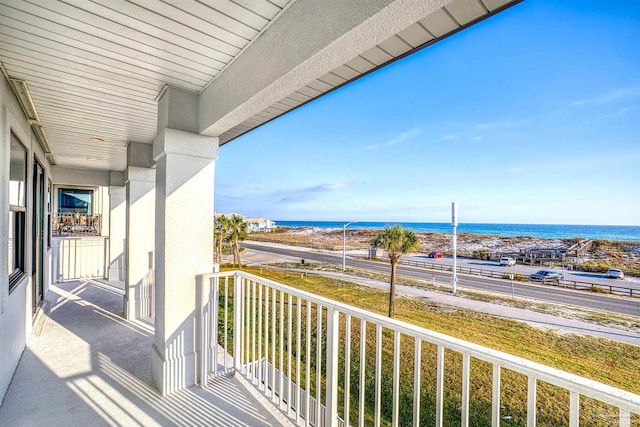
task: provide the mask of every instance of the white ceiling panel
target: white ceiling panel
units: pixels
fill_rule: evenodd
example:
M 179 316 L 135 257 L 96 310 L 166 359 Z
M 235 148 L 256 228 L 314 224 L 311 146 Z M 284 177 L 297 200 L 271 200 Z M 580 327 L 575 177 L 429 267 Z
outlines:
M 376 64 L 373 63 L 366 59 L 362 56 L 358 56 L 353 59 L 347 62 L 345 65 L 361 73 L 365 73 L 375 68 Z
M 428 31 L 436 37 L 441 37 L 459 28 L 459 24 L 452 18 L 450 14 L 443 9 L 441 9 L 419 21 Z
M 404 30 L 398 33 L 398 36 L 412 47 L 415 48 L 434 39 L 434 36 L 425 29 L 418 23 L 417 23 L 410 26 Z
M 368 61 L 378 66 L 379 66 L 393 59 L 394 58 L 378 46 L 374 46 L 374 47 L 365 52 L 360 55 Z
M 319 78 L 319 80 L 324 82 L 332 86 L 338 86 L 344 84 L 347 80 L 331 72 L 326 74 Z
M 408 51 L 412 49 L 412 46 L 400 38 L 395 35 L 384 41 L 378 45 L 382 49 L 389 54 L 394 57 L 400 56 Z
M 482 0 L 482 3 L 486 6 L 489 11 L 494 11 L 500 8 L 507 6 L 512 2 L 508 0 Z
M 445 7 L 460 25 L 464 25 L 474 20 L 479 18 L 487 13 L 485 7 L 477 0 L 455 0 Z
M 342 65 L 332 70 L 332 73 L 345 80 L 350 80 L 360 75 L 361 73 L 345 65 Z

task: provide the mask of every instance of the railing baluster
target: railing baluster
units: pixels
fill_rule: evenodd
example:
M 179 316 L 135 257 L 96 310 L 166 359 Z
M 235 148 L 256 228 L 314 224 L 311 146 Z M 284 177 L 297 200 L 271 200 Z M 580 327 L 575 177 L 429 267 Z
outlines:
M 381 396 L 381 378 L 382 356 L 382 325 L 378 324 L 376 326 L 376 338 L 375 375 L 375 392 L 374 415 L 375 419 L 374 423 L 375 427 L 380 427 L 381 421 L 381 404 L 380 400 Z
M 206 362 L 208 357 L 207 352 L 208 344 L 207 335 L 205 327 L 206 323 L 206 307 L 204 304 L 205 296 L 204 285 L 207 280 L 201 275 L 196 277 L 197 312 L 196 337 L 196 348 L 198 352 L 197 362 L 197 384 L 201 387 L 206 387 Z
M 316 381 L 315 385 L 316 389 L 316 404 L 315 406 L 316 414 L 315 426 L 320 426 L 321 420 L 321 389 L 322 353 L 322 315 L 323 307 L 318 304 L 317 307 L 317 322 L 316 345 L 317 350 L 316 353 Z
M 208 329 L 212 335 L 211 341 L 209 344 L 209 362 L 206 373 L 207 376 L 213 372 L 215 374 L 218 370 L 218 361 L 219 347 L 218 343 L 219 339 L 218 321 L 219 317 L 219 280 L 217 277 L 212 280 L 208 279 L 209 288 L 213 287 L 213 293 L 212 298 L 209 302 L 210 308 L 210 316 L 208 322 Z
M 263 376 L 264 371 L 262 357 L 262 350 L 263 352 L 262 344 L 263 326 L 262 328 L 263 318 L 263 287 L 265 286 L 258 282 L 258 319 L 257 324 L 258 332 L 257 330 L 258 338 L 257 348 L 258 354 L 258 387 L 259 391 L 262 388 Z
M 279 323 L 279 388 L 278 399 L 279 405 L 282 405 L 284 396 L 284 329 L 284 312 L 285 296 L 284 291 L 280 290 L 280 295 Z
M 393 367 L 393 390 L 392 413 L 392 425 L 397 427 L 399 424 L 399 389 L 400 367 L 400 356 L 401 334 L 399 331 L 394 331 L 394 344 Z
M 245 364 L 245 368 L 246 376 L 249 377 L 250 373 L 251 362 L 250 347 L 251 343 L 250 339 L 251 329 L 251 321 L 250 317 L 251 309 L 251 284 L 252 280 L 245 280 L 244 286 L 245 298 L 245 305 L 244 309 L 245 315 L 245 340 L 243 344 L 243 351 Z
M 327 358 L 326 365 L 326 410 L 324 423 L 325 427 L 337 427 L 338 415 L 338 372 L 339 368 L 338 357 L 339 327 L 339 312 L 336 308 L 327 307 Z
M 268 361 L 269 363 L 269 344 L 271 339 L 274 339 L 270 337 L 269 325 L 270 313 L 269 309 L 270 301 L 270 288 L 267 286 L 265 286 L 264 299 L 264 331 L 265 336 L 264 341 L 264 358 L 265 358 L 263 370 L 264 370 L 264 382 L 265 386 L 264 390 L 264 394 L 268 395 L 269 391 L 269 387 L 272 386 L 269 376 Z
M 351 315 L 347 314 L 345 316 L 345 366 L 344 379 L 345 377 L 344 386 L 344 402 L 343 406 L 344 410 L 343 415 L 344 425 L 349 427 L 350 395 L 350 380 L 351 342 Z
M 420 427 L 420 412 L 421 390 L 421 347 L 422 341 L 418 338 L 415 339 L 414 358 L 414 391 L 413 414 L 413 427 Z
M 501 377 L 501 367 L 497 364 L 493 364 L 492 397 L 492 427 L 499 427 L 500 421 L 500 409 Z
M 242 326 L 242 282 L 243 280 L 239 273 L 234 273 L 234 303 L 235 307 L 234 312 L 234 334 L 233 338 L 234 346 L 234 352 L 233 356 L 234 364 L 234 369 L 237 371 L 241 371 L 242 365 L 241 366 L 242 337 L 243 333 Z
M 536 427 L 537 405 L 537 379 L 533 376 L 528 376 L 528 389 L 527 412 L 527 427 Z
M 631 425 L 631 414 L 628 410 L 621 408 L 619 410 L 619 426 L 622 427 L 630 427 Z
M 359 427 L 364 427 L 365 403 L 365 380 L 366 358 L 366 329 L 367 321 L 361 318 L 360 348 L 360 365 L 359 388 L 359 406 L 358 410 L 359 414 Z
M 287 386 L 287 393 L 286 397 L 287 407 L 287 413 L 290 417 L 292 413 L 292 344 L 292 312 L 293 298 L 291 292 L 288 295 L 288 310 L 287 331 L 288 329 L 287 338 L 287 379 L 288 377 Z
M 575 391 L 570 391 L 570 405 L 569 427 L 578 427 L 579 423 L 579 393 Z
M 272 302 L 271 322 L 272 338 L 273 342 L 271 348 L 271 357 L 272 361 L 271 368 L 271 386 L 272 384 L 271 393 L 271 397 L 274 402 L 277 398 L 276 393 L 276 363 L 277 365 L 276 356 L 277 331 L 276 326 L 276 312 L 277 292 L 276 288 L 272 288 L 272 297 L 271 304 Z
M 444 348 L 442 345 L 438 345 L 437 350 L 437 362 L 436 385 L 436 427 L 443 427 L 443 401 L 444 379 Z
M 300 381 L 301 361 L 301 299 L 298 295 L 296 298 L 296 392 L 296 423 L 300 425 L 301 407 L 301 385 Z
M 469 396 L 470 374 L 470 355 L 464 352 L 462 362 L 462 391 L 461 414 L 461 427 L 469 427 Z
M 259 360 L 256 356 L 256 338 L 257 332 L 256 330 L 257 298 L 256 286 L 260 286 L 255 281 L 251 281 L 251 288 L 252 299 L 251 308 L 251 327 L 252 325 L 251 338 L 252 342 L 251 347 L 251 354 L 252 376 L 252 383 L 257 377 L 257 375 Z
M 305 335 L 306 333 L 306 367 L 305 384 L 306 388 L 305 393 L 305 426 L 309 427 L 310 423 L 310 403 L 311 385 L 310 386 L 311 377 L 310 379 L 311 363 L 311 301 L 307 299 L 307 305 L 306 328 Z
M 228 300 L 229 292 L 229 276 L 225 276 L 225 290 L 224 305 L 225 309 L 224 314 L 225 312 L 224 319 L 224 352 L 225 350 L 224 364 L 225 374 L 228 370 L 228 367 L 226 354 L 228 353 L 229 349 L 228 330 L 229 308 Z

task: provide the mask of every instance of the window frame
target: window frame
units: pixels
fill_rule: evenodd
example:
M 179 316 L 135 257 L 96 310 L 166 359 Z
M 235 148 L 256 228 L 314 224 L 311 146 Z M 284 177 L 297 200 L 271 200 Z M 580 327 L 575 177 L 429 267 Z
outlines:
M 47 202 L 46 200 L 47 208 L 47 218 L 46 222 L 47 226 L 47 248 L 49 251 L 52 247 L 52 215 L 53 193 L 53 186 L 52 181 L 49 177 L 47 180 Z
M 16 205 L 12 204 L 11 196 L 9 199 L 9 216 L 15 215 L 11 230 L 9 230 L 9 234 L 13 233 L 14 247 L 13 253 L 15 266 L 12 271 L 8 271 L 9 287 L 9 293 L 11 293 L 27 274 L 26 270 L 27 252 L 27 219 L 28 191 L 27 168 L 28 150 L 13 131 L 11 131 L 10 141 L 10 145 L 16 144 L 23 152 L 23 174 L 22 181 L 24 185 L 24 197 L 22 201 L 22 205 Z M 11 171 L 11 154 L 9 157 L 9 171 Z M 11 174 L 8 179 L 11 181 Z

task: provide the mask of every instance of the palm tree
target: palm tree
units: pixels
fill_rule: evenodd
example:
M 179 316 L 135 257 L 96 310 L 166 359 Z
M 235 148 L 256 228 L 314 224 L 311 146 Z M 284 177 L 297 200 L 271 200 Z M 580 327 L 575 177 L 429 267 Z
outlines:
M 239 215 L 233 214 L 228 220 L 228 231 L 227 238 L 230 240 L 233 247 L 234 255 L 234 261 L 237 265 L 238 269 L 241 269 L 239 243 L 247 238 L 247 224 L 243 218 Z
M 419 251 L 420 247 L 420 242 L 414 232 L 410 230 L 404 229 L 399 225 L 394 226 L 387 226 L 374 237 L 371 242 L 372 246 L 383 249 L 387 252 L 391 266 L 390 292 L 389 301 L 389 311 L 388 316 L 393 318 L 394 310 L 395 291 L 396 279 L 396 268 L 401 256 L 407 253 Z
M 222 215 L 215 218 L 215 226 L 214 235 L 216 240 L 215 251 L 215 257 L 216 262 L 222 264 L 222 253 L 223 241 L 228 238 L 229 226 L 229 218 Z

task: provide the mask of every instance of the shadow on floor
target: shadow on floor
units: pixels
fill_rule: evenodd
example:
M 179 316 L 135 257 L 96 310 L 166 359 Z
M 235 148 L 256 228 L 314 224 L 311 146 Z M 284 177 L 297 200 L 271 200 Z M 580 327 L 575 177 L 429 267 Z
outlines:
M 151 375 L 151 345 L 153 341 L 153 325 L 148 321 L 128 321 L 122 318 L 122 304 L 123 292 L 120 286 L 96 281 L 73 281 L 52 286 L 47 298 L 49 306 L 40 334 L 31 337 L 0 409 L 0 425 L 5 426 L 150 426 L 261 426 L 280 425 L 232 376 L 218 377 L 205 388 L 193 387 L 164 397 L 156 392 Z

